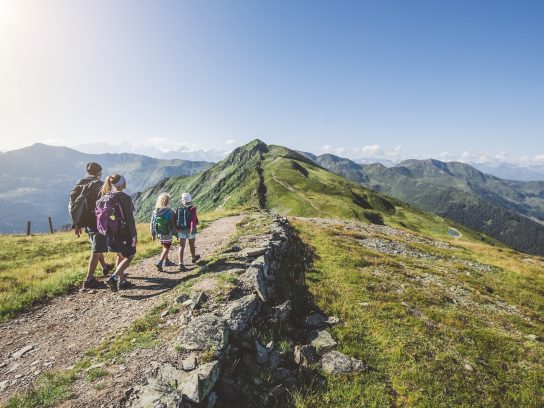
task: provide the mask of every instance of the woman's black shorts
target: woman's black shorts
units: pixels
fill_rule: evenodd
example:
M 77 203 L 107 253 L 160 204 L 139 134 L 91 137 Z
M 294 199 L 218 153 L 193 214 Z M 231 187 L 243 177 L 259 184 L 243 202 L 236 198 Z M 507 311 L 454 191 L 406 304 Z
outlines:
M 136 251 L 136 247 L 132 246 L 132 238 L 128 235 L 118 235 L 116 236 L 108 236 L 107 239 L 108 248 L 110 252 L 115 252 L 120 253 L 124 257 L 129 257 L 135 255 Z

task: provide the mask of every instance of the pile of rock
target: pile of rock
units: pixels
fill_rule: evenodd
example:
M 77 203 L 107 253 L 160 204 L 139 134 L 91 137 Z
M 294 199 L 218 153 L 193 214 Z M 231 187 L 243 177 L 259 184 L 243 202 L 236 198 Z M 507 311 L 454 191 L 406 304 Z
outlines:
M 221 301 L 201 291 L 176 298 L 176 304 L 183 309 L 176 321 L 180 329 L 169 345 L 176 357 L 157 366 L 142 383 L 135 386 L 124 400 L 125 406 L 140 407 L 186 407 L 203 406 L 212 408 L 220 398 L 224 405 L 237 401 L 242 393 L 251 387 L 262 387 L 263 393 L 275 398 L 286 394 L 285 390 L 297 384 L 296 366 L 322 367 L 325 372 L 340 374 L 359 371 L 364 368 L 361 362 L 333 350 L 338 345 L 326 329 L 338 323 L 338 319 L 318 313 L 311 314 L 298 325 L 306 344 L 294 345 L 295 341 L 291 341 L 288 352 L 273 341 L 262 344 L 254 328 L 261 323 L 277 325 L 292 324 L 290 317 L 293 306 L 292 300 L 276 301 L 276 274 L 294 249 L 292 241 L 294 232 L 285 218 L 273 216 L 269 234 L 245 239 L 253 246 L 245 248 L 238 246 L 232 247 L 218 257 L 222 272 L 226 271 L 234 277 L 235 294 Z M 263 371 L 270 374 L 268 382 L 263 384 Z M 208 266 L 206 272 L 213 276 L 214 266 Z M 164 320 L 169 317 L 165 311 Z

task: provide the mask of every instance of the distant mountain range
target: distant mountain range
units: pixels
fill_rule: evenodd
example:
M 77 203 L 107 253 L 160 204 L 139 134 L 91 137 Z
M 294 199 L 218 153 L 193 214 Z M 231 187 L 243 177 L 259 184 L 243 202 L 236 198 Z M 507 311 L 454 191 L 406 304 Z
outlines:
M 166 177 L 182 175 L 193 175 L 211 166 L 210 162 L 200 161 L 155 159 L 147 156 L 127 153 L 117 154 L 88 154 L 64 147 L 56 147 L 43 144 L 36 144 L 29 147 L 4 153 L 0 157 L 0 210 L 3 216 L 0 220 L 0 232 L 22 232 L 26 227 L 26 223 L 29 219 L 33 224 L 33 231 L 38 232 L 48 230 L 47 216 L 51 216 L 56 227 L 69 222 L 67 207 L 68 193 L 76 182 L 85 175 L 85 166 L 87 162 L 94 161 L 100 163 L 104 169 L 104 177 L 115 172 L 125 175 L 128 181 L 127 192 L 140 191 Z
M 515 249 L 530 253 L 544 255 L 544 248 L 542 244 L 544 237 L 544 182 L 539 181 L 528 182 L 505 180 L 484 173 L 467 164 L 456 162 L 447 163 L 432 159 L 426 160 L 407 160 L 389 168 L 377 163 L 367 165 L 356 163 L 348 159 L 328 154 L 318 156 L 305 154 L 316 163 L 327 169 L 374 190 L 397 198 L 425 210 L 441 215 L 472 229 L 483 232 Z
M 153 144 L 147 145 L 137 145 L 127 142 L 115 145 L 105 142 L 92 142 L 75 146 L 74 149 L 85 153 L 93 154 L 116 153 L 128 153 L 139 154 L 155 158 L 171 160 L 172 159 L 179 159 L 195 161 L 217 162 L 225 158 L 228 153 L 228 150 L 214 149 L 191 149 L 187 147 L 173 147 L 166 149 Z
M 503 179 L 523 181 L 544 181 L 544 165 L 523 165 L 505 162 L 491 163 L 469 163 L 470 165 L 483 172 Z

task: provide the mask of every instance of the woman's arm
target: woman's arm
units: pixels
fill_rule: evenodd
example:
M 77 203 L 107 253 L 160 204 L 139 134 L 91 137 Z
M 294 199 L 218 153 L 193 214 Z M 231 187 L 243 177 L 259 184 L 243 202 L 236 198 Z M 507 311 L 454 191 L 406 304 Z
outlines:
M 137 237 L 136 223 L 134 217 L 134 207 L 130 196 L 125 193 L 122 193 L 120 202 L 129 231 L 130 237 L 133 238 Z

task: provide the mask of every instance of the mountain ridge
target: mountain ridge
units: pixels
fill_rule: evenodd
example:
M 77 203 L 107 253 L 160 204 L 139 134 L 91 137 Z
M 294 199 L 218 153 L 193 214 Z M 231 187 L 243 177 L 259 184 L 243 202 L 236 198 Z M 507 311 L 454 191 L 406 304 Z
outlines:
M 544 238 L 544 230 L 541 225 L 544 220 L 544 182 L 527 182 L 504 180 L 492 175 L 488 175 L 462 162 L 444 162 L 434 159 L 419 160 L 409 159 L 389 168 L 379 164 L 364 165 L 333 155 L 315 156 L 315 161 L 334 172 L 374 190 L 400 199 L 426 211 L 431 211 L 473 229 L 487 234 L 516 249 L 530 253 L 544 255 L 544 251 L 538 244 L 539 240 Z
M 134 192 L 156 183 L 165 177 L 176 175 L 193 175 L 212 165 L 212 163 L 183 160 L 170 160 L 156 159 L 143 155 L 128 153 L 109 153 L 98 155 L 82 153 L 74 149 L 62 146 L 51 146 L 41 143 L 4 153 L 0 160 L 0 209 L 4 215 L 0 223 L 0 232 L 21 232 L 25 230 L 27 221 L 32 221 L 32 232 L 42 232 L 48 230 L 47 216 L 51 216 L 56 227 L 69 223 L 68 213 L 66 208 L 69 191 L 78 180 L 85 176 L 85 166 L 87 162 L 96 161 L 102 165 L 104 177 L 112 173 L 122 173 L 127 179 L 127 191 Z

